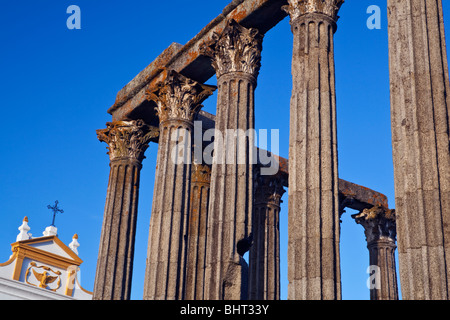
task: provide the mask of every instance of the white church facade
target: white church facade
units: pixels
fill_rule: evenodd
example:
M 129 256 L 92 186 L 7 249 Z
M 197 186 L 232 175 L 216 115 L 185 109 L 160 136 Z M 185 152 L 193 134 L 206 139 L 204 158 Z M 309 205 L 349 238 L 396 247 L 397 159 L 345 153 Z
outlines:
M 78 255 L 78 236 L 74 235 L 71 243 L 67 246 L 58 238 L 56 227 L 52 226 L 46 228 L 42 237 L 32 237 L 29 233 L 28 219 L 26 216 L 19 228 L 19 233 L 15 242 L 11 244 L 12 254 L 7 262 L 0 263 L 0 300 L 92 300 L 92 293 L 84 289 L 79 282 L 78 275 L 82 261 Z

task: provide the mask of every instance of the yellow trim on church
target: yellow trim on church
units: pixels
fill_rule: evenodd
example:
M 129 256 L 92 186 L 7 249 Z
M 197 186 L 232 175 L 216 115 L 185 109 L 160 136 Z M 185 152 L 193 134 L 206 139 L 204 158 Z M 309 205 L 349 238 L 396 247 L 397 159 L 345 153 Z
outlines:
M 93 293 L 82 288 L 77 279 L 77 273 L 79 270 L 79 266 L 82 264 L 83 260 L 68 247 L 56 236 L 48 236 L 15 242 L 10 245 L 13 253 L 9 260 L 0 264 L 0 268 L 15 263 L 13 271 L 12 278 L 14 280 L 20 281 L 20 278 L 22 271 L 25 258 L 34 261 L 38 261 L 42 263 L 66 270 L 68 271 L 64 294 L 72 297 L 75 284 L 76 283 L 82 291 L 89 294 Z M 31 246 L 34 244 L 49 242 L 54 241 L 69 257 L 62 256 Z
M 4 267 L 9 265 L 14 262 L 14 261 L 17 257 L 17 252 L 14 252 L 12 256 L 11 256 L 9 260 L 3 263 L 0 263 L 0 267 Z
M 79 266 L 83 261 L 69 248 L 56 237 L 58 236 L 48 236 L 39 238 L 21 241 L 12 244 L 12 251 L 18 254 L 12 280 L 19 280 L 24 259 L 27 258 L 45 263 L 59 268 L 66 269 L 74 265 Z M 30 244 L 39 243 L 53 241 L 59 245 L 72 259 L 60 256 L 31 246 Z

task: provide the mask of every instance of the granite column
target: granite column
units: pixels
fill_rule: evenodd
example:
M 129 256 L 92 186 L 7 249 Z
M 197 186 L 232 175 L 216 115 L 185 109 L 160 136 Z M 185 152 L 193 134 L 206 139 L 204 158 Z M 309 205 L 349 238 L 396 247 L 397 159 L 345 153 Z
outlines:
M 344 0 L 288 0 L 288 5 L 282 8 L 290 15 L 294 42 L 292 67 L 293 89 L 290 114 L 289 183 L 289 217 L 288 274 L 289 282 L 288 299 L 299 300 L 341 299 L 341 287 L 339 257 L 339 227 L 338 171 L 334 53 L 334 34 L 336 30 L 337 13 Z
M 135 236 L 139 190 L 140 172 L 145 151 L 151 138 L 155 138 L 158 134 L 157 130 L 152 130 L 140 120 L 136 121 L 120 121 L 107 124 L 107 129 L 97 130 L 98 139 L 108 144 L 110 160 L 110 173 L 99 251 L 93 296 L 94 300 L 127 300 L 130 298 Z
M 188 235 L 189 243 L 187 269 L 186 300 L 204 300 L 204 282 L 206 262 L 208 211 L 209 207 L 211 172 L 211 167 L 206 164 L 198 164 L 194 162 L 192 166 L 191 191 L 191 199 L 190 203 L 191 207 L 189 222 L 189 231 Z
M 249 300 L 280 300 L 280 236 L 279 221 L 281 198 L 285 191 L 283 185 L 283 178 L 278 175 L 269 176 L 257 175 L 255 188 L 254 209 L 252 224 L 254 242 L 250 250 L 249 259 Z
M 369 250 L 369 271 L 371 275 L 369 280 L 370 294 L 371 300 L 398 300 L 398 290 L 395 258 L 396 242 L 396 218 L 394 210 L 389 210 L 380 206 L 376 206 L 370 209 L 365 209 L 360 213 L 352 216 L 356 222 L 364 227 L 366 236 L 367 246 Z
M 414 0 L 404 1 L 388 0 L 388 21 L 391 96 L 391 114 L 397 226 L 400 278 L 402 290 L 402 298 L 416 300 L 429 299 L 434 300 L 449 299 L 450 263 L 450 152 L 449 148 L 450 116 L 449 78 L 442 5 L 442 0 Z
M 214 92 L 215 87 L 204 85 L 187 78 L 174 71 L 169 71 L 166 79 L 153 90 L 147 90 L 147 98 L 155 102 L 160 122 L 160 132 L 152 209 L 150 225 L 146 272 L 145 271 L 144 294 L 144 300 L 181 300 L 185 298 L 186 288 L 186 263 L 188 239 L 187 240 L 190 206 L 191 176 L 191 164 L 193 121 L 196 114 L 201 108 L 201 103 Z
M 253 181 L 256 153 L 254 149 L 254 95 L 260 64 L 263 36 L 255 29 L 246 29 L 231 19 L 221 34 L 215 34 L 212 42 L 204 45 L 203 53 L 212 58 L 212 64 L 216 71 L 218 86 L 218 98 L 212 170 L 208 233 L 209 242 L 206 265 L 205 284 L 205 299 L 218 300 L 238 300 L 247 298 L 248 290 L 248 266 L 243 257 L 251 246 L 251 221 L 253 201 Z

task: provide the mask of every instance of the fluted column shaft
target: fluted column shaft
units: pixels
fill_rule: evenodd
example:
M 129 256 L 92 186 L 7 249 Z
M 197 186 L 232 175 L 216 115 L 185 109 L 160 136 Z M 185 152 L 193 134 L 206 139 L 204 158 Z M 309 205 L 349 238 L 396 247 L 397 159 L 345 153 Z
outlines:
M 250 250 L 249 259 L 249 300 L 280 300 L 280 240 L 279 219 L 281 198 L 285 191 L 283 187 L 282 178 L 278 176 L 258 176 L 256 183 L 254 205 L 254 212 L 252 222 L 253 226 L 252 229 L 254 242 Z
M 187 267 L 186 300 L 204 300 L 204 284 L 206 261 L 207 235 L 208 215 L 210 192 L 211 170 L 210 166 L 205 164 L 192 164 L 191 192 L 191 208 L 189 222 L 189 231 L 188 235 L 189 243 Z
M 193 129 L 193 120 L 196 113 L 201 107 L 200 103 L 213 92 L 212 87 L 206 86 L 186 78 L 172 70 L 155 91 L 147 92 L 148 99 L 152 100 L 157 103 L 157 110 L 160 121 L 160 132 L 152 210 L 150 224 L 149 239 L 144 288 L 144 300 L 180 300 L 185 298 L 186 272 L 186 261 L 188 240 L 187 236 L 190 208 L 192 135 Z
M 378 240 L 378 241 L 368 244 L 370 264 L 372 266 L 378 266 L 380 274 L 379 276 L 380 286 L 379 288 L 375 287 L 370 289 L 370 300 L 398 300 L 398 290 L 396 269 L 395 256 L 395 251 L 397 247 L 394 241 L 388 240 Z
M 183 298 L 184 284 L 184 274 L 186 247 L 187 243 L 185 238 L 187 234 L 190 186 L 190 164 L 175 164 L 171 158 L 171 151 L 178 147 L 189 149 L 189 137 L 192 127 L 189 123 L 170 121 L 166 121 L 160 127 L 160 133 L 154 189 L 152 210 L 150 224 L 149 244 L 146 273 L 144 287 L 144 299 L 153 300 L 179 300 Z M 183 136 L 185 144 L 177 147 L 177 142 L 171 139 L 172 135 Z
M 339 254 L 338 169 L 336 117 L 335 81 L 333 36 L 336 29 L 337 12 L 343 0 L 328 1 L 316 0 L 290 0 L 284 9 L 290 14 L 292 31 L 294 35 L 294 43 L 292 69 L 293 83 L 290 117 L 289 182 L 289 220 L 288 271 L 289 284 L 288 299 L 298 300 L 341 299 Z
M 391 94 L 391 114 L 394 170 L 398 236 L 400 278 L 402 289 L 402 299 L 449 299 L 450 263 L 450 152 L 449 147 L 450 115 L 449 78 L 442 6 L 442 0 L 414 0 L 402 1 L 388 0 L 388 18 Z
M 100 141 L 107 142 L 110 156 L 110 171 L 106 202 L 101 235 L 93 296 L 94 300 L 130 300 L 137 213 L 141 164 L 150 139 L 157 136 L 157 132 L 152 131 L 140 121 L 123 121 L 121 122 L 108 123 L 108 129 L 96 130 Z
M 248 266 L 242 256 L 249 248 L 248 239 L 251 226 L 251 219 L 253 200 L 253 176 L 254 138 L 249 129 L 254 129 L 254 92 L 256 85 L 256 79 L 260 66 L 260 58 L 262 37 L 256 29 L 244 29 L 234 21 L 230 21 L 221 35 L 215 35 L 214 41 L 205 49 L 205 53 L 211 57 L 216 70 L 218 86 L 218 98 L 215 133 L 224 139 L 219 139 L 216 135 L 211 182 L 211 198 L 209 212 L 208 238 L 209 242 L 205 280 L 205 299 L 217 300 L 221 299 L 236 300 L 247 298 Z
M 370 273 L 371 271 L 370 296 L 371 300 L 398 300 L 398 287 L 395 257 L 396 243 L 396 218 L 395 211 L 380 207 L 374 207 L 370 209 L 365 209 L 362 213 L 352 216 L 356 222 L 364 227 L 369 253 Z

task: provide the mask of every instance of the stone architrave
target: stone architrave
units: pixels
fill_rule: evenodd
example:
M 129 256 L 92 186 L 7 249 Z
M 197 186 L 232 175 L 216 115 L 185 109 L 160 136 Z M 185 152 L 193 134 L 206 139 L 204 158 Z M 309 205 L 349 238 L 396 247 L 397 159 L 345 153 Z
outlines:
M 284 186 L 284 179 L 279 175 L 267 176 L 261 175 L 257 175 L 256 181 L 254 203 L 254 211 L 252 221 L 253 227 L 252 229 L 254 241 L 249 254 L 249 300 L 280 300 L 280 240 L 279 219 L 281 199 L 285 191 Z
M 208 242 L 205 281 L 205 299 L 214 300 L 239 300 L 247 298 L 248 266 L 242 256 L 249 249 L 253 195 L 253 174 L 256 154 L 254 150 L 254 139 L 253 132 L 255 123 L 254 112 L 254 92 L 260 67 L 263 36 L 255 29 L 246 29 L 233 20 L 230 20 L 221 34 L 214 34 L 212 42 L 205 43 L 202 49 L 203 54 L 210 57 L 217 76 L 218 96 L 214 146 L 214 156 L 211 177 L 211 189 L 208 230 Z
M 191 187 L 191 198 L 190 203 L 191 207 L 189 221 L 189 231 L 188 236 L 189 242 L 187 262 L 186 289 L 186 300 L 204 300 L 204 279 L 206 263 L 207 235 L 208 214 L 210 193 L 211 171 L 210 165 L 204 164 L 198 164 L 194 162 L 192 166 Z
M 185 298 L 186 273 L 187 241 L 190 206 L 192 137 L 194 117 L 202 107 L 201 103 L 214 92 L 215 87 L 198 83 L 174 71 L 169 71 L 167 77 L 155 90 L 147 92 L 148 99 L 155 102 L 160 122 L 160 132 L 152 209 L 150 225 L 148 249 L 144 288 L 144 300 L 180 300 Z
M 442 0 L 416 0 L 406 1 L 388 0 L 388 21 L 391 97 L 391 114 L 396 207 L 400 278 L 403 299 L 422 300 L 450 299 L 450 152 L 449 148 L 450 114 L 449 77 L 442 6 Z
M 110 173 L 101 236 L 93 296 L 94 300 L 126 300 L 130 299 L 132 272 L 139 190 L 140 174 L 144 153 L 148 146 L 150 139 L 157 137 L 159 133 L 145 124 L 142 120 L 132 121 L 120 121 L 107 123 L 107 129 L 97 130 L 99 140 L 108 144 L 110 163 Z
M 301 300 L 341 299 L 341 288 L 339 254 L 339 227 L 338 169 L 335 84 L 334 53 L 334 41 L 333 37 L 337 27 L 338 11 L 344 0 L 288 0 L 288 5 L 282 8 L 290 15 L 294 41 L 292 66 L 293 86 L 290 115 L 289 182 L 289 218 L 288 275 L 289 282 L 288 299 Z
M 370 285 L 370 294 L 371 300 L 398 300 L 398 290 L 395 258 L 396 242 L 396 221 L 395 210 L 390 210 L 380 206 L 375 206 L 370 209 L 365 209 L 360 213 L 352 216 L 356 222 L 364 227 L 369 255 L 370 266 L 369 273 L 371 274 Z

